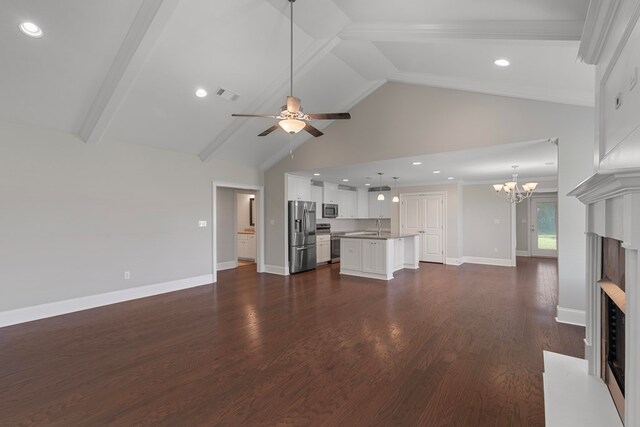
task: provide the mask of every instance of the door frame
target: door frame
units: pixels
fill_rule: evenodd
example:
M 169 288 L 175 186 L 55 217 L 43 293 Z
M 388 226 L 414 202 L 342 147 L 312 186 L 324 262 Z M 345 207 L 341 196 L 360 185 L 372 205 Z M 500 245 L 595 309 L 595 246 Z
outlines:
M 535 197 L 531 197 L 529 200 L 529 214 L 528 212 L 529 220 L 529 228 L 528 232 L 529 238 L 529 252 L 531 257 L 554 258 L 558 258 L 559 236 L 558 230 L 559 214 L 558 204 L 559 200 L 557 195 L 547 195 L 541 194 Z M 538 200 L 547 201 L 551 201 L 555 202 L 556 206 L 556 248 L 555 255 L 545 255 L 535 254 L 534 251 L 533 245 L 535 242 L 532 235 L 533 233 L 531 229 L 534 226 L 533 221 L 534 216 L 533 213 L 534 202 L 540 201 Z M 537 223 L 536 225 L 536 233 L 537 231 Z
M 428 192 L 420 192 L 400 193 L 400 200 L 398 214 L 398 233 L 401 234 L 402 225 L 401 225 L 403 205 L 404 206 L 405 197 L 412 196 L 418 196 L 441 195 L 443 204 L 442 209 L 442 224 L 443 228 L 442 249 L 442 264 L 446 266 L 447 254 L 447 217 L 448 219 L 447 210 L 448 206 L 447 201 L 447 191 L 436 191 L 432 192 L 426 191 Z
M 255 227 L 256 233 L 256 260 L 257 272 L 261 273 L 265 271 L 264 256 L 264 214 L 265 210 L 264 201 L 264 186 L 218 181 L 212 181 L 212 218 L 211 225 L 212 247 L 212 269 L 213 283 L 217 283 L 217 210 L 217 191 L 218 187 L 229 188 L 235 190 L 247 190 L 255 192 L 258 205 Z M 236 258 L 237 256 L 237 247 L 236 249 Z M 236 200 L 236 207 L 237 205 L 237 197 Z

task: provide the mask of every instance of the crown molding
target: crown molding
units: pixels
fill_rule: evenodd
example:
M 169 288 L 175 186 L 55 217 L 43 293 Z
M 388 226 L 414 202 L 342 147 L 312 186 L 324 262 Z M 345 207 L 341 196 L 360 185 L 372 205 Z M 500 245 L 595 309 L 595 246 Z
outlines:
M 567 196 L 576 197 L 584 204 L 590 204 L 609 199 L 633 193 L 640 194 L 640 169 L 621 172 L 598 172 L 575 187 Z
M 296 65 L 294 69 L 294 81 L 298 81 L 319 63 L 323 58 L 329 54 L 340 41 L 337 37 L 333 37 L 314 41 L 296 61 Z M 241 113 L 250 114 L 270 107 L 276 97 L 284 92 L 288 92 L 287 87 L 289 83 L 290 75 L 289 69 L 283 70 L 262 93 L 251 102 Z M 246 119 L 234 118 L 210 143 L 201 152 L 199 156 L 202 161 L 210 159 L 218 149 L 224 145 L 229 139 L 233 135 L 245 125 Z
M 590 93 L 559 89 L 547 90 L 537 87 L 498 83 L 486 83 L 463 78 L 415 73 L 402 72 L 393 74 L 389 78 L 390 81 L 426 86 L 437 87 L 481 93 L 495 95 L 549 102 L 573 105 L 594 107 L 595 103 L 595 94 Z
M 516 20 L 512 21 L 451 21 L 414 23 L 392 22 L 360 22 L 347 25 L 339 35 L 342 40 L 364 40 L 380 42 L 425 42 L 437 39 L 448 38 L 510 40 L 549 40 L 580 41 L 582 33 L 584 22 L 571 20 L 553 21 Z
M 108 127 L 134 83 L 163 30 L 173 14 L 180 0 L 144 0 L 137 13 L 103 82 L 101 87 L 80 128 L 79 137 L 87 143 L 92 144 L 100 142 Z
M 289 153 L 290 149 L 295 150 L 307 142 L 312 137 L 306 136 L 295 142 L 292 149 L 288 144 L 284 146 L 268 159 L 259 166 L 260 171 L 264 172 L 276 165 L 281 160 L 285 158 Z M 366 83 L 351 99 L 346 105 L 342 106 L 341 110 L 348 111 L 376 90 L 386 82 L 386 80 L 375 80 Z M 327 124 L 320 129 L 322 130 L 329 126 L 333 121 L 325 123 Z
M 585 22 L 578 54 L 578 59 L 587 64 L 596 64 L 598 61 L 616 13 L 620 4 L 620 0 L 600 0 L 596 1 L 591 1 L 589 7 Z

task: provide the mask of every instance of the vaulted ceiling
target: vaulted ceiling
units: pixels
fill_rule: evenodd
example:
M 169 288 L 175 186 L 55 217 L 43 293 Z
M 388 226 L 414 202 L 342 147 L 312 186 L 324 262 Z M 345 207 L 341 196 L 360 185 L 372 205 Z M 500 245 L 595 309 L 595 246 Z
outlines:
M 231 118 L 231 113 L 276 113 L 288 94 L 289 64 L 289 2 L 285 0 L 56 0 L 4 0 L 0 17 L 0 52 L 3 64 L 0 70 L 0 120 L 56 129 L 77 134 L 89 144 L 114 140 L 197 155 L 203 160 L 216 157 L 266 169 L 285 156 L 292 145 L 304 143 L 308 137 L 299 133 L 292 143 L 283 131 L 260 138 L 255 135 L 273 124 L 270 120 Z M 594 104 L 594 69 L 575 60 L 589 0 L 397 0 L 298 0 L 295 4 L 296 33 L 294 94 L 301 98 L 306 112 L 346 111 L 388 80 L 580 105 Z M 18 24 L 27 21 L 35 22 L 46 32 L 41 39 L 31 39 L 18 32 Z M 214 93 L 221 87 L 240 95 L 236 101 L 225 100 Z M 496 58 L 509 58 L 511 66 L 503 69 L 492 64 Z M 206 99 L 193 96 L 198 87 L 210 92 Z M 331 124 L 318 122 L 321 129 Z

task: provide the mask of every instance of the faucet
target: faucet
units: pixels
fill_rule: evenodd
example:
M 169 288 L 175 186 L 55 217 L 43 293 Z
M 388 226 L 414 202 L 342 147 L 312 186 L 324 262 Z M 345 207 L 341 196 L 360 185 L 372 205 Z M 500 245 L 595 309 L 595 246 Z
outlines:
M 376 219 L 376 222 L 377 232 L 379 236 L 381 233 L 381 228 L 380 219 Z

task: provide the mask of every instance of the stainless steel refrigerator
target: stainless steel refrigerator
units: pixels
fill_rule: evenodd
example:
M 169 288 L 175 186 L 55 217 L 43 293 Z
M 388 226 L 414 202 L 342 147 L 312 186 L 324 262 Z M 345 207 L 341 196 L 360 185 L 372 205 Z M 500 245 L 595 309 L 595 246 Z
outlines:
M 291 274 L 309 270 L 316 268 L 316 206 L 315 202 L 305 201 L 289 201 L 289 210 L 288 214 L 289 222 L 289 268 Z

